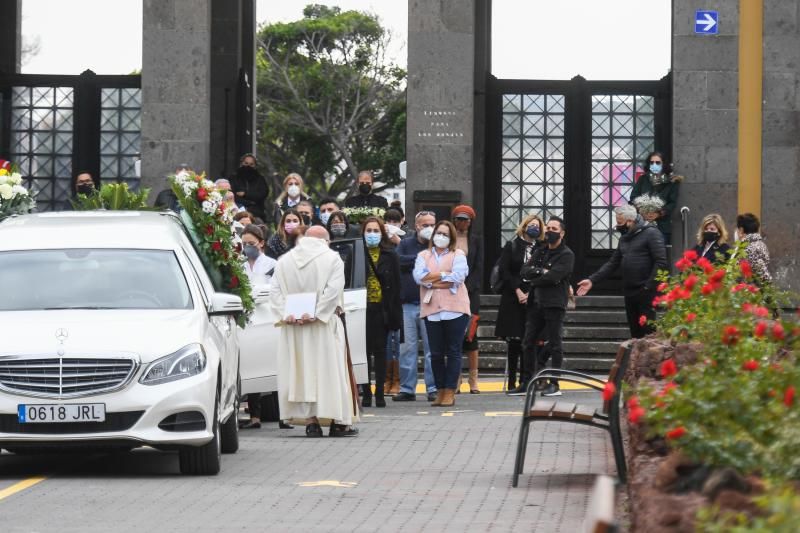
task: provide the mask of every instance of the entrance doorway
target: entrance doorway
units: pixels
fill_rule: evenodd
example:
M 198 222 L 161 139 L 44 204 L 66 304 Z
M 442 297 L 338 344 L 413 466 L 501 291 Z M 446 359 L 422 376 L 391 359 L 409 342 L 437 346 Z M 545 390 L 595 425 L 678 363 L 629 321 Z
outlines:
M 656 149 L 669 153 L 671 146 L 671 81 L 668 75 L 657 81 L 587 81 L 579 76 L 567 81 L 505 80 L 490 78 L 487 105 L 487 148 L 486 205 L 500 208 L 490 210 L 486 220 L 487 257 L 497 257 L 504 243 L 512 238 L 517 225 L 527 213 L 538 213 L 546 219 L 554 215 L 564 219 L 567 227 L 567 244 L 576 254 L 576 263 L 572 281 L 581 279 L 595 270 L 608 259 L 618 243 L 613 209 L 628 202 L 633 182 L 642 172 L 641 163 L 650 151 Z M 618 281 L 612 280 L 597 287 L 596 292 L 617 288 Z

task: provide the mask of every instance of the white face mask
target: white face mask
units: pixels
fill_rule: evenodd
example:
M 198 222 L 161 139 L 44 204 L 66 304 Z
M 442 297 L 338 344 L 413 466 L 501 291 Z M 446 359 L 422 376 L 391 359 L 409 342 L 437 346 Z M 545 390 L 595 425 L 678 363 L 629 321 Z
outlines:
M 450 243 L 450 238 L 446 236 L 437 234 L 433 238 L 433 242 L 436 247 L 441 248 L 446 248 Z
M 296 185 L 290 185 L 287 190 L 289 196 L 292 197 L 296 197 L 300 195 L 300 187 Z
M 319 218 L 323 225 L 327 225 L 328 222 L 330 218 L 331 213 L 327 212 L 320 212 Z
M 431 237 L 433 233 L 433 228 L 431 227 L 425 227 L 419 231 L 419 236 L 423 239 L 427 241 L 430 240 Z

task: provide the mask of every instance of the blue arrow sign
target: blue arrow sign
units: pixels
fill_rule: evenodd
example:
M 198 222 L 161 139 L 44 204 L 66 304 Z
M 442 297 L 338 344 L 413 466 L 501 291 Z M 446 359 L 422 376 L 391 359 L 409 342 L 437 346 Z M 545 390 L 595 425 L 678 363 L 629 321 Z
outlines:
M 695 18 L 695 34 L 711 35 L 715 35 L 719 33 L 719 16 L 718 11 L 702 10 L 697 10 Z

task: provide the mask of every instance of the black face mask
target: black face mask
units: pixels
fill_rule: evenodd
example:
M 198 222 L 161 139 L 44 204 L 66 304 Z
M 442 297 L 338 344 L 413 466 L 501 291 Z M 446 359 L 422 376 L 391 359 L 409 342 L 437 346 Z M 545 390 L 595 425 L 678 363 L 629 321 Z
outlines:
M 258 177 L 258 172 L 256 168 L 248 166 L 240 166 L 237 173 L 240 176 L 248 179 Z
M 364 195 L 368 195 L 371 193 L 372 187 L 369 183 L 361 183 L 358 187 L 360 194 Z
M 703 233 L 704 242 L 708 243 L 712 243 L 717 241 L 719 237 L 720 233 L 716 232 L 707 231 Z
M 86 184 L 81 184 L 76 186 L 76 191 L 78 194 L 91 195 L 94 191 L 94 185 L 91 183 L 84 183 Z
M 311 224 L 311 217 L 305 214 L 303 214 L 302 213 L 301 218 L 303 225 L 308 226 L 312 225 Z
M 546 241 L 550 244 L 554 244 L 559 241 L 560 237 L 561 239 L 561 235 L 559 232 L 547 231 L 545 234 Z
M 619 225 L 615 227 L 616 231 L 623 235 L 627 234 L 629 230 L 628 226 L 623 224 L 624 225 Z

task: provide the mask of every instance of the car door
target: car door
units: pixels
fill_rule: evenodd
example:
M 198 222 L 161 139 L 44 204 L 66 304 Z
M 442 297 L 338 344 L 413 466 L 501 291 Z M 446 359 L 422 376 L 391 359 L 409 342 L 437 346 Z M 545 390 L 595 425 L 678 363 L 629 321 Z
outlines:
M 352 365 L 357 383 L 369 383 L 368 374 L 366 340 L 366 324 L 367 302 L 366 279 L 366 261 L 364 245 L 362 239 L 349 239 L 331 242 L 331 248 L 340 252 L 345 265 L 346 284 L 344 294 L 344 306 Z
M 269 285 L 261 285 L 253 287 L 253 296 L 255 304 L 255 309 L 244 329 L 239 328 L 239 337 L 241 353 L 240 365 L 241 363 L 242 394 L 255 393 L 267 393 L 277 390 L 277 350 L 279 331 L 269 319 L 268 305 L 269 297 Z

